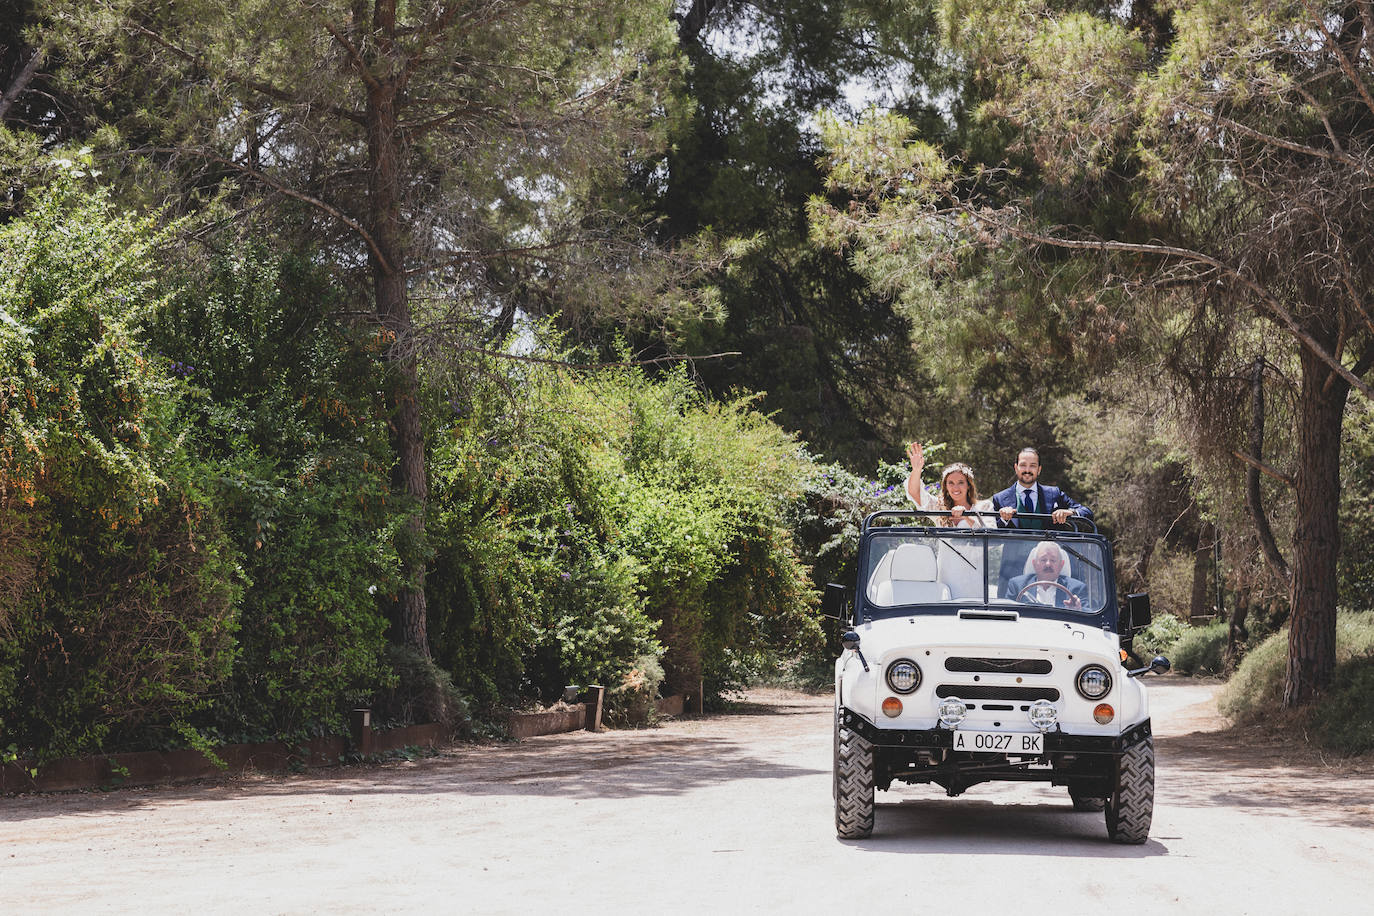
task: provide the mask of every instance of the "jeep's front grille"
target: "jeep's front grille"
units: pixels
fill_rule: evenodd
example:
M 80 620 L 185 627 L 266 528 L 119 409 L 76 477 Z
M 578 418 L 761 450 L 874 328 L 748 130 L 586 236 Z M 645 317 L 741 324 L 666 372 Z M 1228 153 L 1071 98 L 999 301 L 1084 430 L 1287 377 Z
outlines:
M 936 696 L 942 698 L 957 697 L 963 700 L 981 700 L 1032 701 L 1042 699 L 1057 701 L 1060 697 L 1060 692 L 1054 687 L 1010 687 L 983 685 L 958 685 L 942 684 L 935 689 Z
M 1015 659 L 960 657 L 946 658 L 945 665 L 946 670 L 953 672 L 1004 673 L 1027 674 L 1049 674 L 1053 667 L 1051 660 L 1042 658 L 1032 659 Z

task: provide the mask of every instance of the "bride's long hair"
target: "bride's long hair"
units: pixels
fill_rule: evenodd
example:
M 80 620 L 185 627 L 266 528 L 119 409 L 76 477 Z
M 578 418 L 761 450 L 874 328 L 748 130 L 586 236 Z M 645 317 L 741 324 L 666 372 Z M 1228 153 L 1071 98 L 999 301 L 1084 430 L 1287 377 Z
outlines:
M 953 504 L 947 486 L 947 481 L 950 474 L 954 472 L 959 472 L 963 474 L 968 482 L 967 505 L 969 509 L 981 499 L 977 486 L 975 475 L 971 468 L 963 463 L 953 463 L 944 468 L 941 475 L 940 490 L 940 498 L 941 508 L 946 511 L 950 510 Z M 952 526 L 957 521 L 949 516 L 940 520 L 946 526 Z

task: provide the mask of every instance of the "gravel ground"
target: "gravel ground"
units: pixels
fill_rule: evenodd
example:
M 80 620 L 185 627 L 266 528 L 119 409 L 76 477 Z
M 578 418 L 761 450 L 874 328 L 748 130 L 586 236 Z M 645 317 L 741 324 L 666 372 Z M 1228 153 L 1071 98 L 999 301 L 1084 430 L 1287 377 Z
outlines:
M 1101 814 L 1074 813 L 1064 789 L 1032 784 L 986 784 L 952 800 L 935 786 L 900 786 L 879 794 L 875 834 L 865 842 L 835 839 L 830 791 L 831 699 L 781 691 L 752 693 L 735 713 L 641 730 L 547 736 L 512 745 L 463 746 L 417 761 L 189 785 L 0 799 L 0 903 L 8 913 L 370 913 L 382 912 L 555 913 L 832 913 L 843 907 L 897 906 L 950 913 L 1099 913 L 1105 908 L 1165 906 L 1170 914 L 1369 913 L 1369 862 L 1374 859 L 1374 759 L 1328 762 L 1315 753 L 1270 746 L 1262 734 L 1226 728 L 1212 704 L 1217 685 L 1170 676 L 1151 680 L 1159 782 L 1151 840 L 1141 847 L 1108 843 Z

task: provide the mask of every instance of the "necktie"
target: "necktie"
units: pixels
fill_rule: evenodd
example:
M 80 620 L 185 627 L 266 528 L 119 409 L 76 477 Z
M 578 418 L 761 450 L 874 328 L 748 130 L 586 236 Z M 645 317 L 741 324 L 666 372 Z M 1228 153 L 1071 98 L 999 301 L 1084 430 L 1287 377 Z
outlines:
M 1031 515 L 1037 511 L 1030 490 L 1025 490 L 1023 493 L 1023 498 L 1020 511 Z M 1038 529 L 1042 527 L 1042 523 L 1037 519 L 1027 519 L 1022 524 L 1023 527 L 1028 528 Z

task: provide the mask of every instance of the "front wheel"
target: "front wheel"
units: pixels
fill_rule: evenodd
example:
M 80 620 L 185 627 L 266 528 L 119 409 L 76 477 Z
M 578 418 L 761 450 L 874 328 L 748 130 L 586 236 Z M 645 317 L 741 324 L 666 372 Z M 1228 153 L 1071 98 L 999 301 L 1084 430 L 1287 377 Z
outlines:
M 837 711 L 835 727 L 834 783 L 836 828 L 838 836 L 843 839 L 862 839 L 871 836 L 874 824 L 875 800 L 874 757 L 872 744 L 852 730 L 841 725 Z
M 1074 810 L 1086 812 L 1099 812 L 1104 810 L 1106 801 L 1103 797 L 1084 794 L 1071 788 L 1069 792 Z
M 1138 845 L 1146 842 L 1152 819 L 1155 769 L 1152 737 L 1124 752 L 1118 762 L 1114 790 L 1105 807 L 1106 826 L 1111 840 L 1118 843 Z

